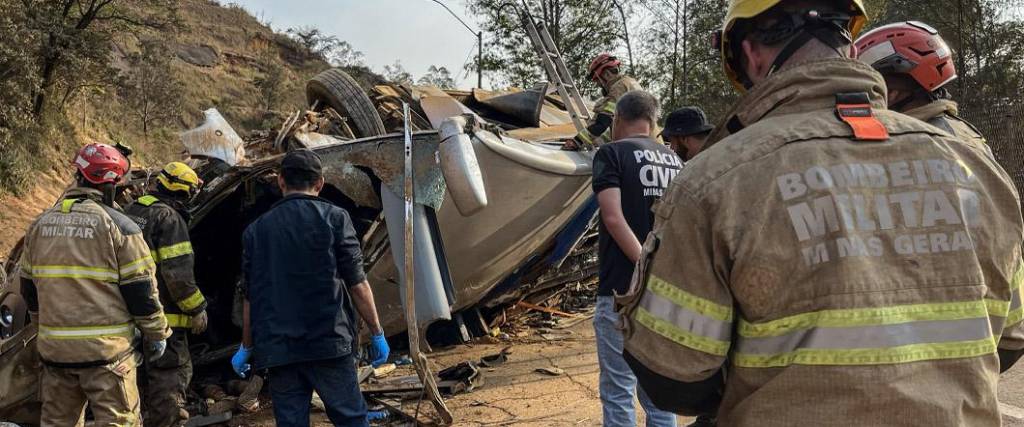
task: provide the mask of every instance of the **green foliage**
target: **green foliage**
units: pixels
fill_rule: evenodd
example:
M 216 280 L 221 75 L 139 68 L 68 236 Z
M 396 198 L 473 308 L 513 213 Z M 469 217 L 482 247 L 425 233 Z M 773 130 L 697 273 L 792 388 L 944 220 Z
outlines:
M 908 20 L 922 21 L 936 28 L 954 51 L 959 78 L 948 87 L 965 110 L 982 111 L 994 104 L 1002 104 L 1007 101 L 1018 102 L 1024 91 L 1024 56 L 1020 52 L 1020 46 L 1024 46 L 1024 23 L 1020 15 L 1024 8 L 1024 1 L 1016 0 L 874 0 L 871 5 L 876 8 L 872 11 L 875 18 L 873 26 Z
M 253 83 L 259 91 L 264 104 L 263 106 L 265 110 L 269 111 L 273 110 L 280 105 L 290 87 L 287 70 L 283 65 L 272 56 L 266 55 L 260 58 L 259 67 L 264 73 L 253 80 Z
M 644 86 L 658 96 L 666 113 L 683 106 L 700 106 L 713 120 L 723 117 L 739 95 L 723 74 L 719 52 L 709 47 L 708 36 L 721 25 L 727 5 L 727 0 L 644 0 L 639 3 L 650 22 L 642 26 L 646 30 L 638 34 L 642 51 L 642 60 L 637 70 L 637 76 Z
M 546 25 L 572 74 L 578 78 L 586 75 L 586 69 L 591 59 L 600 52 L 617 51 L 621 46 L 623 25 L 613 2 L 601 0 L 530 0 L 528 12 L 538 21 Z M 541 80 L 543 74 L 539 61 L 521 24 L 520 17 L 516 12 L 520 4 L 516 1 L 517 9 L 510 7 L 505 0 L 467 0 L 469 10 L 481 19 L 485 42 L 482 66 L 488 78 L 499 86 L 529 87 Z M 596 93 L 598 89 L 593 85 L 587 85 L 582 88 L 585 92 Z
M 182 108 L 183 86 L 169 65 L 173 57 L 166 44 L 159 40 L 149 40 L 142 43 L 141 52 L 129 55 L 127 59 L 130 66 L 126 76 L 118 85 L 118 93 L 129 114 L 137 118 L 144 135 L 148 135 L 151 127 L 156 124 L 166 124 L 179 115 Z
M 393 65 L 385 65 L 384 68 L 383 76 L 387 81 L 409 85 L 413 83 L 413 78 L 411 74 L 405 70 L 400 61 L 396 60 Z
M 439 67 L 432 65 L 428 68 L 428 72 L 417 81 L 417 85 L 434 86 L 443 89 L 451 89 L 455 87 L 455 83 L 449 71 L 443 66 Z
M 363 65 L 364 57 L 363 53 L 354 49 L 352 45 L 346 41 L 340 40 L 335 36 L 331 36 L 312 26 L 306 26 L 298 28 L 289 28 L 285 33 L 299 44 L 310 57 L 327 62 L 336 67 L 353 66 Z

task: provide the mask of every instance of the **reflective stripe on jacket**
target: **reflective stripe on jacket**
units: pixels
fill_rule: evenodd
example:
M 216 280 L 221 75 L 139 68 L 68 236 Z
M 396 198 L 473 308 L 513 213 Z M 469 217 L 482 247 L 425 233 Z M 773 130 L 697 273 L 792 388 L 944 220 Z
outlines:
M 126 214 L 139 225 L 157 266 L 157 280 L 160 299 L 171 327 L 186 328 L 191 327 L 191 317 L 206 309 L 206 299 L 195 283 L 194 268 L 194 256 L 187 223 L 171 204 L 162 200 L 163 195 L 147 195 L 140 198 L 126 209 Z
M 626 352 L 651 371 L 680 383 L 699 383 L 725 370 L 726 383 L 718 414 L 720 426 L 863 425 L 999 425 L 1000 419 L 996 390 L 1000 365 L 995 348 L 1022 349 L 1020 297 L 1022 226 L 1019 197 L 1008 175 L 981 149 L 959 141 L 925 123 L 885 110 L 884 82 L 873 69 L 850 59 L 817 60 L 782 70 L 754 88 L 735 110 L 729 136 L 686 165 L 655 209 L 656 225 L 645 245 L 637 275 L 640 279 L 625 300 Z M 836 117 L 836 93 L 868 93 L 876 116 L 891 136 L 884 142 L 854 140 L 851 127 Z
M 620 75 L 617 80 L 611 83 L 606 95 L 597 101 L 594 105 L 592 113 L 592 117 L 587 128 L 577 134 L 576 139 L 581 142 L 589 146 L 599 146 L 611 141 L 611 120 L 606 120 L 602 121 L 598 118 L 602 115 L 614 117 L 616 104 L 620 98 L 628 92 L 634 90 L 644 90 L 636 80 L 628 76 Z M 600 126 L 600 130 L 592 130 L 598 122 L 608 123 L 604 126 Z
M 161 339 L 170 335 L 157 295 L 153 278 L 154 264 L 140 230 L 131 220 L 116 210 L 96 202 L 101 196 L 97 190 L 76 188 L 68 191 L 59 205 L 46 211 L 31 225 L 25 239 L 20 268 L 23 286 L 30 288 L 27 300 L 31 312 L 38 311 L 38 349 L 42 360 L 55 365 L 83 366 L 110 363 L 130 351 L 136 327 L 150 339 Z

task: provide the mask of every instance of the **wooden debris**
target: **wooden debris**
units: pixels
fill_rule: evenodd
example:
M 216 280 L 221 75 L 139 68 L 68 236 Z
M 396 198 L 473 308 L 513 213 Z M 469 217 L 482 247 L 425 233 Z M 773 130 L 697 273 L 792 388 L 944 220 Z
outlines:
M 516 303 L 517 306 L 531 310 L 543 312 L 564 317 L 571 318 L 577 318 L 578 316 L 574 314 L 564 312 L 553 308 L 541 306 L 530 303 L 523 301 L 521 301 Z
M 536 372 L 551 376 L 559 376 L 564 375 L 565 371 L 559 368 L 555 367 L 543 367 L 535 369 L 535 373 Z
M 378 379 L 385 377 L 390 374 L 396 370 L 396 365 L 392 363 L 387 363 L 389 364 L 384 364 L 378 367 L 373 370 L 373 377 Z

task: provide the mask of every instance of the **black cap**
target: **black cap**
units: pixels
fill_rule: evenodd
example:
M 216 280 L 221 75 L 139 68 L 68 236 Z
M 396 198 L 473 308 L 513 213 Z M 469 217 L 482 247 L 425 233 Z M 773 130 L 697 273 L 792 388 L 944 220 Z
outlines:
M 318 175 L 322 175 L 323 167 L 320 157 L 312 151 L 307 149 L 299 149 L 287 153 L 281 162 L 281 167 L 282 171 L 286 170 L 312 172 Z
M 687 136 L 707 133 L 713 130 L 714 126 L 710 125 L 707 120 L 705 113 L 698 107 L 684 107 L 671 112 L 667 117 L 661 135 L 666 138 L 674 136 Z

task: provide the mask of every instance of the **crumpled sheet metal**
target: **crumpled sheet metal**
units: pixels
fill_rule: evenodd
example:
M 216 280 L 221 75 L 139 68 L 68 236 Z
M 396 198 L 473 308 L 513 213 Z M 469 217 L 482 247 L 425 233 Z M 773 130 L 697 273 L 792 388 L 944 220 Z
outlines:
M 362 142 L 358 140 L 346 144 L 323 147 L 316 149 L 326 167 L 334 169 L 344 177 L 350 167 L 360 166 L 369 168 L 386 185 L 396 194 L 403 194 L 404 164 L 402 160 L 404 155 L 404 137 L 398 133 L 382 137 L 375 137 Z M 413 159 L 415 194 L 415 202 L 438 210 L 444 199 L 446 186 L 440 166 L 438 149 L 441 142 L 436 131 L 422 131 L 413 134 Z
M 245 161 L 244 142 L 215 107 L 204 111 L 205 119 L 204 123 L 198 127 L 181 133 L 180 140 L 190 154 L 194 156 L 202 156 L 220 159 L 233 167 Z
M 345 162 L 339 165 L 331 163 L 325 165 L 324 170 L 325 181 L 329 184 L 337 188 L 354 202 L 357 206 L 381 209 L 381 204 L 373 186 L 371 178 L 363 171 L 355 167 L 353 164 Z
M 4 379 L 0 384 L 0 420 L 23 423 L 39 422 L 38 385 L 39 373 L 42 367 L 34 341 L 37 328 L 33 325 L 29 325 L 19 332 L 19 336 L 11 339 L 3 352 L 4 356 L 0 360 L 0 378 Z M 24 347 L 19 350 L 13 347 Z

